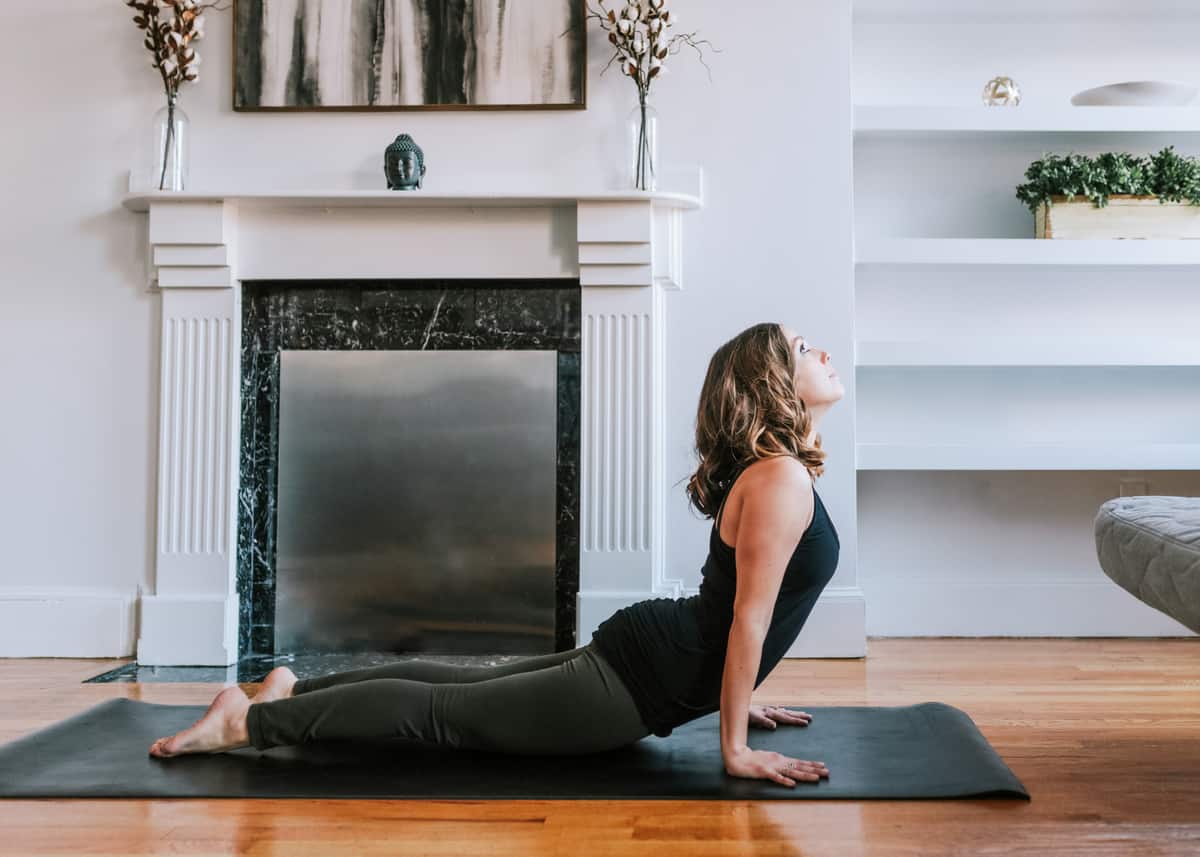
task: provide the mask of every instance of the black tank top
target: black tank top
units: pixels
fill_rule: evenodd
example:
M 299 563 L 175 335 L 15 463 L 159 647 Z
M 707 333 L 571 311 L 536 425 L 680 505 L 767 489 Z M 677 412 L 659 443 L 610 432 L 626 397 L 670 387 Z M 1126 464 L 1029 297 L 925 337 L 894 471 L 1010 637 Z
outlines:
M 681 599 L 654 598 L 620 609 L 594 631 L 591 644 L 621 678 L 637 706 L 646 727 L 654 734 L 665 738 L 679 725 L 718 710 L 728 636 L 732 624 L 736 579 L 735 549 L 722 542 L 719 533 L 720 514 L 733 486 L 729 487 L 714 521 L 698 594 Z M 814 516 L 788 562 L 763 646 L 759 671 L 753 687 L 757 688 L 795 641 L 818 597 L 836 571 L 840 548 L 839 537 L 814 486 Z

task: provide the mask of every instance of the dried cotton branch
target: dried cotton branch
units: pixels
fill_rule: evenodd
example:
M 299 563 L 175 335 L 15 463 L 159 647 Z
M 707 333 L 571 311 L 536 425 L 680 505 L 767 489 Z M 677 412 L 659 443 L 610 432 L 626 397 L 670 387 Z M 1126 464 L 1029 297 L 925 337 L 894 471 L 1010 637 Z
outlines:
M 668 31 L 678 18 L 667 7 L 667 0 L 630 0 L 622 3 L 619 11 L 606 7 L 605 0 L 598 0 L 599 9 L 588 8 L 587 18 L 594 18 L 599 22 L 614 50 L 602 73 L 616 61 L 623 74 L 632 79 L 637 87 L 640 99 L 644 100 L 654 79 L 667 73 L 665 61 L 669 55 L 677 53 L 680 46 L 686 44 L 696 49 L 703 64 L 701 45 L 707 45 L 715 51 L 719 52 L 709 41 L 695 39 L 696 33 L 685 33 L 668 36 Z
M 231 7 L 214 3 L 199 3 L 194 0 L 125 0 L 125 5 L 137 11 L 132 21 L 146 33 L 143 43 L 153 56 L 151 65 L 159 71 L 169 101 L 177 96 L 180 85 L 197 79 L 200 57 L 191 44 L 203 37 L 204 11 L 210 9 L 221 11 Z

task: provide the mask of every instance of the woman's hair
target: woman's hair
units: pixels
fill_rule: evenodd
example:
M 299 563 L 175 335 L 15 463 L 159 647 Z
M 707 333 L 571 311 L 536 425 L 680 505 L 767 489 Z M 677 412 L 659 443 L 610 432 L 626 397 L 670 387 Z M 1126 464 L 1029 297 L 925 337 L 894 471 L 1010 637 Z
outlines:
M 823 473 L 824 454 L 818 434 L 812 447 L 804 442 L 812 427 L 812 416 L 795 391 L 795 355 L 779 323 L 762 323 L 749 327 L 719 347 L 710 360 L 701 391 L 696 421 L 695 450 L 699 458 L 699 466 L 688 482 L 686 490 L 692 505 L 707 517 L 714 517 L 719 505 L 740 470 L 759 459 L 789 455 L 798 458 L 815 478 Z

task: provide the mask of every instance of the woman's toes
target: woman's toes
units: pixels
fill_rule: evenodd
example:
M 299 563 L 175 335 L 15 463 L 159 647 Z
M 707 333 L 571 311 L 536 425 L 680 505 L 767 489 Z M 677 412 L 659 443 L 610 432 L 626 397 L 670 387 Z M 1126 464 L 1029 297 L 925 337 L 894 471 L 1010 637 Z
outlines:
M 250 703 L 245 694 L 237 686 L 221 691 L 202 718 L 194 725 L 174 735 L 159 739 L 151 748 L 151 754 L 162 758 L 189 753 L 220 752 L 249 745 L 245 731 L 245 715 Z

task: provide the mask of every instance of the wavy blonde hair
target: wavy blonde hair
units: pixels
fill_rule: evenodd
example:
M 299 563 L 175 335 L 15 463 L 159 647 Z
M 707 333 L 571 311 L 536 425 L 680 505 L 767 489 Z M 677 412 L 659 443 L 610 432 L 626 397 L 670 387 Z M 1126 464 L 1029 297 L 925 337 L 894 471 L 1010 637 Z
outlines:
M 719 347 L 710 360 L 701 391 L 696 420 L 695 451 L 700 461 L 686 488 L 691 504 L 707 517 L 713 517 L 737 474 L 756 460 L 787 455 L 798 458 L 814 478 L 823 474 L 824 457 L 819 433 L 811 446 L 804 443 L 812 428 L 812 415 L 795 391 L 796 359 L 782 328 L 778 323 L 761 323 L 749 327 Z

